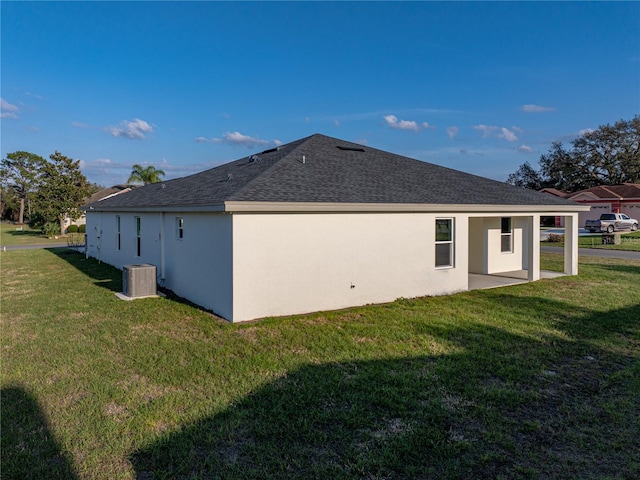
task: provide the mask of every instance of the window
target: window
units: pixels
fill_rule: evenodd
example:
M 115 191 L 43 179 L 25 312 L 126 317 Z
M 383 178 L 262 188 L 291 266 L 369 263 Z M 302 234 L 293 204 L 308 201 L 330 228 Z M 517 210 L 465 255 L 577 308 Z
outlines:
M 137 256 L 141 256 L 141 218 L 139 217 L 135 217 L 136 239 L 136 254 Z
M 119 215 L 117 215 L 116 218 L 116 246 L 117 250 L 121 250 L 121 220 Z
M 513 252 L 513 242 L 512 219 L 509 217 L 502 217 L 501 220 L 501 252 L 505 253 L 509 253 Z
M 184 222 L 183 218 L 177 216 L 176 221 L 176 236 L 178 240 L 182 240 L 184 237 Z
M 435 248 L 435 267 L 453 267 L 454 251 L 454 243 L 453 220 L 454 219 L 449 218 L 445 219 L 436 219 Z

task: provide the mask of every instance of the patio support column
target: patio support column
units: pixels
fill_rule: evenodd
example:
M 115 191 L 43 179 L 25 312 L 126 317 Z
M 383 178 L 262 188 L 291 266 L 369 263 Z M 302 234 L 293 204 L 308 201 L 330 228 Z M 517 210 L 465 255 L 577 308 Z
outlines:
M 528 244 L 528 281 L 535 281 L 540 279 L 540 215 L 536 214 L 530 217 L 529 239 Z
M 571 214 L 565 216 L 564 220 L 565 226 L 564 262 L 564 273 L 568 275 L 578 275 L 578 214 Z

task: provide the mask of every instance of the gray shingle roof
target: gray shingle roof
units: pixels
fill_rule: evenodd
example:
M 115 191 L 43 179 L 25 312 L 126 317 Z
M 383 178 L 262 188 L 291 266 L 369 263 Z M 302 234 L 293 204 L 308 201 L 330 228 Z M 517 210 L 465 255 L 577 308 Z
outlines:
M 123 195 L 119 195 L 83 207 L 101 210 L 140 208 L 215 206 L 228 202 L 296 202 L 416 204 L 507 205 L 577 205 L 567 200 L 387 152 L 318 134 L 279 147 L 234 161 L 193 175 L 142 187 Z

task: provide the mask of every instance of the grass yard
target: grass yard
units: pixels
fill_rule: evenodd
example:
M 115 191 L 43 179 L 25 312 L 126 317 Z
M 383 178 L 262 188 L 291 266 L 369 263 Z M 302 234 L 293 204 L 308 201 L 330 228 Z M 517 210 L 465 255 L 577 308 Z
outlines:
M 602 234 L 597 234 L 585 236 L 580 236 L 578 239 L 578 244 L 580 248 L 591 248 L 612 250 L 635 251 L 640 252 L 640 231 L 621 234 L 621 244 L 615 245 L 602 245 Z M 564 242 L 555 242 L 543 241 L 541 245 L 564 247 Z
M 63 249 L 2 252 L 1 299 L 2 479 L 171 479 L 175 478 L 462 479 L 480 478 L 529 479 L 627 479 L 640 478 L 640 261 L 582 258 L 579 277 L 565 277 L 498 289 L 468 292 L 450 296 L 400 300 L 389 304 L 233 325 L 172 297 L 123 302 L 113 295 L 121 289 L 121 272 Z M 546 266 L 559 267 L 562 257 L 542 254 Z
M 20 245 L 41 244 L 58 244 L 67 240 L 59 235 L 58 238 L 49 238 L 43 234 L 38 230 L 33 230 L 27 225 L 18 225 L 11 223 L 2 222 L 0 225 L 0 246 Z

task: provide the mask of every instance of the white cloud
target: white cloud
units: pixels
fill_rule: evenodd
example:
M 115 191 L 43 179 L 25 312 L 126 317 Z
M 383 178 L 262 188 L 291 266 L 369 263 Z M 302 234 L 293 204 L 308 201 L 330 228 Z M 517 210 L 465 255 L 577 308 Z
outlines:
M 556 109 L 553 107 L 544 106 L 533 104 L 524 104 L 526 105 L 522 105 L 521 109 L 523 112 L 530 113 L 535 113 L 553 111 Z
M 499 128 L 500 127 L 481 124 L 472 127 L 472 128 L 480 131 L 483 133 L 482 138 L 486 138 L 489 136 L 495 131 L 499 129 Z
M 0 98 L 0 106 L 1 110 L 12 112 L 16 112 L 18 111 L 18 107 L 6 101 L 2 98 Z
M 244 146 L 248 148 L 252 148 L 260 146 L 268 146 L 272 145 L 277 146 L 282 145 L 281 141 L 277 139 L 271 140 L 272 141 L 257 138 L 242 134 L 237 131 L 235 132 L 228 132 L 223 135 L 222 138 L 208 138 L 200 136 L 195 138 L 196 143 L 217 143 L 215 144 L 223 143 L 235 146 Z
M 594 132 L 595 130 L 591 128 L 585 128 L 587 129 L 583 129 L 578 132 L 581 136 L 586 134 L 589 133 Z
M 451 127 L 447 127 L 446 132 L 448 135 L 450 139 L 454 139 L 458 134 L 459 132 L 459 128 L 456 126 L 449 126 Z
M 115 137 L 119 137 L 133 139 L 144 139 L 146 134 L 153 133 L 153 127 L 145 121 L 140 119 L 136 119 L 133 121 L 123 121 L 116 126 L 106 127 L 106 131 Z
M 19 117 L 15 114 L 19 110 L 17 106 L 9 103 L 2 98 L 0 98 L 0 118 L 12 119 L 16 119 Z
M 394 115 L 387 115 L 383 117 L 383 118 L 389 127 L 394 129 L 415 131 L 419 131 L 420 127 L 416 121 L 400 120 Z
M 340 121 L 338 119 L 334 119 L 333 123 L 335 127 L 339 127 L 340 125 Z
M 474 129 L 482 132 L 482 138 L 487 138 L 495 134 L 496 138 L 502 138 L 508 141 L 513 142 L 519 140 L 515 132 L 523 133 L 524 132 L 521 128 L 513 126 L 511 129 L 505 127 L 501 127 L 490 125 L 479 124 L 472 127 Z
M 502 126 L 501 131 L 501 132 L 498 136 L 499 138 L 503 138 L 511 142 L 517 141 L 518 139 L 514 132 Z
M 108 187 L 113 185 L 125 183 L 131 173 L 131 167 L 132 163 L 139 163 L 144 166 L 151 165 L 158 167 L 165 171 L 166 175 L 164 179 L 168 180 L 202 171 L 217 165 L 217 162 L 206 162 L 186 165 L 174 164 L 164 158 L 159 162 L 131 162 L 117 161 L 107 158 L 99 158 L 92 160 L 80 160 L 80 168 L 84 175 L 91 181 Z
M 517 149 L 522 152 L 527 153 L 531 153 L 533 152 L 533 148 L 527 145 L 523 144 L 517 148 Z
M 365 145 L 365 147 L 368 143 L 368 140 L 365 138 L 360 138 L 354 141 L 356 142 L 353 142 L 361 145 Z
M 75 121 L 71 123 L 72 126 L 78 128 L 87 128 L 90 126 L 87 124 Z
M 246 146 L 248 148 L 252 148 L 256 146 L 264 146 L 269 144 L 269 141 L 261 139 L 247 135 L 242 134 L 237 131 L 235 132 L 228 132 L 224 134 L 222 138 L 224 142 L 229 144 L 236 145 Z

